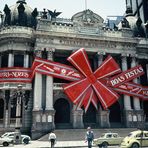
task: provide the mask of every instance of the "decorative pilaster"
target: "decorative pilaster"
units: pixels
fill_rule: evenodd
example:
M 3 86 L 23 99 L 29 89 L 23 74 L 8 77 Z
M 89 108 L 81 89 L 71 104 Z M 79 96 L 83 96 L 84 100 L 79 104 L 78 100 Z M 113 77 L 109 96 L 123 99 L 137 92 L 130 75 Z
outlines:
M 140 106 L 140 102 L 139 98 L 135 97 L 133 97 L 133 102 L 135 111 L 136 110 L 140 110 L 141 109 Z M 131 68 L 135 66 L 136 66 L 136 55 L 131 55 L 132 59 L 131 64 Z M 136 83 L 138 82 L 138 79 L 136 78 L 132 81 Z
M 34 93 L 34 105 L 33 110 L 36 111 L 42 110 L 41 101 L 42 103 L 42 75 L 38 73 L 35 74 L 35 78 Z M 39 51 L 36 51 L 36 56 L 38 57 L 42 57 L 42 55 L 41 51 L 37 50 Z
M 81 108 L 75 109 L 76 107 L 77 106 L 73 105 L 72 116 L 72 120 L 73 128 L 84 128 L 83 117 L 83 110 Z

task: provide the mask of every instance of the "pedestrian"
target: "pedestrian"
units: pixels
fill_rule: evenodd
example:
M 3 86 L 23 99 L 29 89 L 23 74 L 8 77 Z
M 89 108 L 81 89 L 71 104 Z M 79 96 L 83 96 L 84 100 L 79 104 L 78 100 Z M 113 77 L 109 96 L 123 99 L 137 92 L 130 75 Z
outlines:
M 51 133 L 49 135 L 49 140 L 51 144 L 51 148 L 53 148 L 56 142 L 56 135 L 52 130 Z
M 85 138 L 85 140 L 88 144 L 88 148 L 92 148 L 92 143 L 94 139 L 94 134 L 92 130 L 91 131 L 91 127 L 88 127 L 87 130 Z

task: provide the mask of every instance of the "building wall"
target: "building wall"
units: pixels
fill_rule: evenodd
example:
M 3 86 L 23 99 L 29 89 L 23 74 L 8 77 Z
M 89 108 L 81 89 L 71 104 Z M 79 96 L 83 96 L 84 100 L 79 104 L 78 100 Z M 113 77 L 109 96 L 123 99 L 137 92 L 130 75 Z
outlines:
M 95 70 L 109 54 L 113 56 L 120 66 L 123 71 L 135 66 L 142 60 L 147 64 L 148 58 L 147 48 L 148 43 L 145 38 L 134 38 L 131 29 L 123 29 L 119 31 L 103 30 L 101 24 L 103 25 L 102 19 L 96 17 L 91 16 L 92 21 L 86 22 L 86 20 L 77 21 L 77 17 L 72 21 L 65 23 L 65 19 L 55 22 L 44 19 L 39 19 L 38 22 L 37 29 L 35 30 L 28 27 L 15 27 L 13 26 L 1 28 L 0 33 L 0 53 L 8 53 L 8 67 L 12 67 L 14 63 L 14 55 L 19 52 L 24 55 L 24 63 L 23 67 L 31 67 L 31 64 L 35 56 L 54 61 L 58 59 L 61 63 L 68 64 L 66 60 L 67 57 L 76 50 L 83 47 L 86 51 L 89 57 L 92 68 Z M 103 110 L 99 103 L 97 112 L 91 105 L 87 113 L 85 113 L 83 108 L 74 109 L 76 108 L 62 90 L 62 83 L 67 83 L 69 82 L 36 73 L 32 84 L 23 84 L 23 88 L 29 90 L 29 101 L 27 110 L 24 111 L 22 117 L 22 130 L 31 131 L 33 139 L 40 136 L 54 128 L 63 128 L 67 127 L 76 128 L 83 128 L 90 124 L 95 127 L 134 127 L 141 126 L 144 120 L 144 111 L 147 112 L 147 107 L 143 108 L 142 103 L 139 98 L 130 97 L 122 94 L 119 101 L 107 110 Z M 15 128 L 15 118 L 11 119 L 11 95 L 18 84 L 14 83 L 1 83 L 0 87 L 2 94 L 1 99 L 4 100 L 4 109 L 8 106 L 4 113 L 3 122 L 5 124 L 1 124 L 1 127 L 6 127 L 6 129 Z M 55 121 L 55 116 L 63 115 L 62 105 L 59 111 L 57 106 L 61 103 L 67 110 L 66 114 L 67 118 L 56 119 L 57 123 Z M 145 78 L 147 82 L 147 66 L 146 68 Z M 136 82 L 141 83 L 137 78 L 133 81 Z M 116 114 L 115 115 L 117 108 L 120 111 Z M 92 119 L 92 112 L 94 121 L 90 122 Z M 6 89 L 10 93 L 6 93 Z M 114 114 L 117 118 L 113 118 Z M 95 21 L 99 21 L 96 24 Z

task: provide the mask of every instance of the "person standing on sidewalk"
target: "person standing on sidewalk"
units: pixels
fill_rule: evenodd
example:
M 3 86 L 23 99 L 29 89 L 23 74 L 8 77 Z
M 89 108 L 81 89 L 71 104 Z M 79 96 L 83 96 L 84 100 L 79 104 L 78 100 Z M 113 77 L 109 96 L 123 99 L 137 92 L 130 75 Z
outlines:
M 94 134 L 92 130 L 91 131 L 91 127 L 88 127 L 87 130 L 85 138 L 85 141 L 88 142 L 88 148 L 92 148 L 92 143 L 94 139 Z
M 49 140 L 51 144 L 51 148 L 54 148 L 54 146 L 56 142 L 56 135 L 52 130 L 51 133 L 49 135 Z

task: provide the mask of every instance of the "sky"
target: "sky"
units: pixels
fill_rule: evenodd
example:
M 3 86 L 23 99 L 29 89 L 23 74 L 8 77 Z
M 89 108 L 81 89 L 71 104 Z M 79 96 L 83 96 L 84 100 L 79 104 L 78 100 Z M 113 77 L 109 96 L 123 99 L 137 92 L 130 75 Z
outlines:
M 56 9 L 57 12 L 62 12 L 59 16 L 59 17 L 64 18 L 70 18 L 75 14 L 86 9 L 89 9 L 95 13 L 99 15 L 104 19 L 108 16 L 110 16 L 123 15 L 125 11 L 126 7 L 125 4 L 125 0 L 26 0 L 27 4 L 33 9 L 37 7 L 38 11 L 42 11 L 44 7 L 45 8 L 50 10 L 53 11 Z M 0 11 L 4 12 L 3 11 L 5 5 L 6 3 L 9 7 L 10 6 L 15 4 L 17 0 L 0 0 Z

